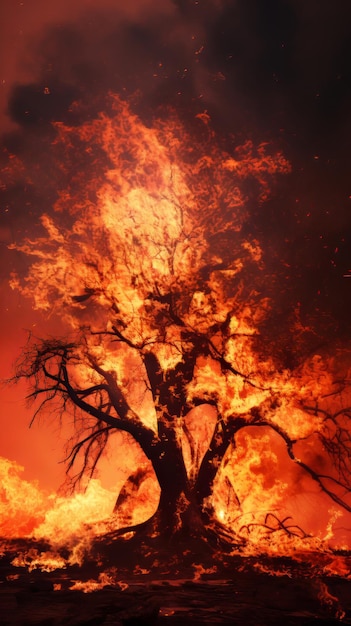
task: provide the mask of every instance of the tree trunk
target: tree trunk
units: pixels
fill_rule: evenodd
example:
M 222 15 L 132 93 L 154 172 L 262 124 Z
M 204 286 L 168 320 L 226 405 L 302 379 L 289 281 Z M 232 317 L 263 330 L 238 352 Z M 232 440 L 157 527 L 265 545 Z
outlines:
M 170 537 L 176 534 L 182 526 L 182 514 L 189 504 L 191 495 L 190 492 L 189 483 L 183 458 L 181 448 L 173 435 L 173 438 L 168 440 L 157 446 L 156 453 L 151 460 L 161 491 L 159 503 L 156 516 L 157 531 L 164 536 Z
M 213 514 L 210 498 L 213 493 L 214 483 L 225 454 L 228 450 L 229 446 L 234 440 L 235 433 L 245 425 L 245 421 L 240 418 L 232 419 L 229 423 L 222 420 L 219 415 L 210 444 L 203 458 L 198 474 L 195 486 L 195 492 L 197 501 L 199 506 L 202 510 L 205 517 L 211 518 Z
M 192 536 L 202 532 L 202 525 L 201 509 L 194 493 L 193 486 L 189 479 L 184 461 L 182 446 L 174 427 L 174 417 L 168 420 L 159 420 L 159 441 L 149 452 L 149 457 L 161 490 L 159 505 L 153 520 L 154 533 L 169 539 L 173 537 Z
M 215 479 L 224 456 L 233 439 L 235 431 L 242 427 L 242 420 L 233 420 L 230 426 L 219 418 L 216 425 L 209 447 L 202 461 L 195 484 L 189 480 L 184 461 L 181 443 L 178 439 L 174 425 L 174 418 L 159 420 L 158 441 L 142 447 L 150 460 L 161 490 L 158 508 L 151 520 L 141 525 L 147 534 L 156 536 L 167 541 L 183 538 L 205 538 L 208 534 L 208 528 L 216 523 L 215 513 L 211 505 L 211 500 Z

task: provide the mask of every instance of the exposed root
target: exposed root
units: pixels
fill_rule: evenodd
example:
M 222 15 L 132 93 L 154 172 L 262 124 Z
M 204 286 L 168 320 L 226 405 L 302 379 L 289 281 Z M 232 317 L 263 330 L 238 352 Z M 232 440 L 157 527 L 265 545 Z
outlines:
M 294 524 L 287 523 L 292 519 L 290 515 L 281 520 L 273 513 L 268 513 L 265 517 L 264 523 L 253 522 L 242 526 L 239 532 L 245 531 L 249 534 L 255 528 L 261 528 L 266 530 L 267 534 L 272 534 L 278 532 L 282 532 L 291 537 L 296 537 L 304 539 L 310 536 L 299 526 Z

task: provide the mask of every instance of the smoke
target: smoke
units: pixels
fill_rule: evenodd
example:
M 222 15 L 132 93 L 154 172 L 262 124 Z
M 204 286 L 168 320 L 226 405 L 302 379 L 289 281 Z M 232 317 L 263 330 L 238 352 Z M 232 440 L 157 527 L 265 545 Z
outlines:
M 55 39 L 54 31 L 67 28 L 68 24 L 75 28 L 77 34 L 81 30 L 83 22 L 90 23 L 92 33 L 98 30 L 97 25 L 93 23 L 96 12 L 96 2 L 92 0 L 64 0 L 59 3 L 48 3 L 43 0 L 34 0 L 15 4 L 9 0 L 4 0 L 1 5 L 0 14 L 2 26 L 0 49 L 0 57 L 2 61 L 1 92 L 0 91 L 1 127 L 5 127 L 10 123 L 6 118 L 6 112 L 8 108 L 8 100 L 15 85 L 29 84 L 43 78 L 42 73 L 44 68 L 40 61 L 39 56 L 43 61 L 46 53 L 45 47 L 50 44 L 50 40 Z M 99 4 L 99 14 L 109 13 L 115 26 L 127 21 L 137 24 L 149 19 L 151 14 L 168 17 L 175 11 L 171 2 L 140 0 L 131 3 L 115 2 L 111 0 L 102 0 Z M 91 58 L 98 53 L 98 49 L 93 47 L 93 41 L 90 50 Z M 54 71 L 61 57 L 57 56 Z M 40 55 L 35 52 L 41 48 Z M 63 52 L 63 47 L 59 52 Z

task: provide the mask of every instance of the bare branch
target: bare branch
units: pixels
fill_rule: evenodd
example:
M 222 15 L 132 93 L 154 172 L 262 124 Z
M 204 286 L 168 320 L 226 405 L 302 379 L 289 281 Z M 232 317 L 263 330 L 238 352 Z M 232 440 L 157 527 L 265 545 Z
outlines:
M 266 530 L 268 535 L 279 532 L 283 532 L 290 537 L 297 537 L 305 539 L 310 536 L 299 526 L 294 524 L 286 523 L 292 519 L 290 515 L 281 520 L 273 513 L 270 512 L 266 515 L 263 523 L 255 522 L 243 525 L 240 529 L 239 532 L 247 531 L 249 533 L 255 528 L 261 528 Z
M 75 464 L 78 456 L 82 452 L 84 453 L 83 462 L 80 470 L 71 480 L 72 485 L 73 487 L 81 481 L 83 477 L 87 474 L 89 478 L 93 477 L 99 460 L 101 457 L 105 448 L 110 434 L 115 430 L 110 426 L 102 427 L 97 423 L 90 434 L 87 436 L 75 443 L 64 460 L 67 464 L 66 471 L 67 476 Z M 97 449 L 93 449 L 94 445 Z
M 276 424 L 265 420 L 257 421 L 247 425 L 249 426 L 265 426 L 270 428 L 279 435 L 285 442 L 288 454 L 292 461 L 307 473 L 319 486 L 324 493 L 329 496 L 331 500 L 349 512 L 351 512 L 351 505 L 347 503 L 345 499 L 344 499 L 327 487 L 323 480 L 328 479 L 333 480 L 332 476 L 327 476 L 320 474 L 308 465 L 295 456 L 293 448 L 297 441 L 296 439 L 291 439 L 285 430 Z

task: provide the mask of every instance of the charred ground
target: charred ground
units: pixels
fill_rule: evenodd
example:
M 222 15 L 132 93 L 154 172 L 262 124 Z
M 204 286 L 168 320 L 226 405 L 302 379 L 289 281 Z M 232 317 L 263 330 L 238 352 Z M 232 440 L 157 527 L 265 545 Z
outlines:
M 337 563 L 344 568 L 350 566 L 350 555 L 316 554 L 274 558 L 265 556 L 245 557 L 239 554 L 226 558 L 194 553 L 181 555 L 176 559 L 174 550 L 167 556 L 167 550 L 159 550 L 157 566 L 151 564 L 150 554 L 140 562 L 133 547 L 124 541 L 124 545 L 114 543 L 113 549 L 106 543 L 100 545 L 98 553 L 87 558 L 83 567 L 69 567 L 62 571 L 43 572 L 15 567 L 10 563 L 16 553 L 35 549 L 39 552 L 49 547 L 44 544 L 22 542 L 21 546 L 8 546 L 0 562 L 2 622 L 5 626 L 59 626 L 63 625 L 76 626 L 106 624 L 154 624 L 176 626 L 181 623 L 191 626 L 198 624 L 243 624 L 269 626 L 284 622 L 290 626 L 301 625 L 351 623 L 350 581 L 346 577 L 336 573 Z

